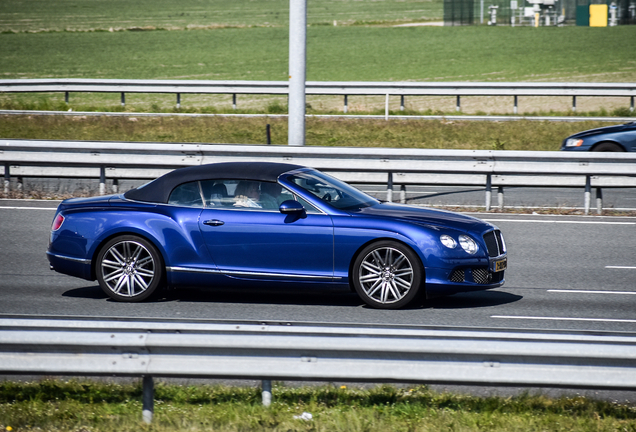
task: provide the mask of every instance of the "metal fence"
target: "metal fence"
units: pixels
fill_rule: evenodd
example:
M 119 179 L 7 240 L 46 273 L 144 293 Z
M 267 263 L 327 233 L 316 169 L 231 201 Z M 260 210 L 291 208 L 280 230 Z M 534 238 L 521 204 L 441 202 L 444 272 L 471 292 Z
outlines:
M 636 155 L 627 153 L 491 151 L 336 147 L 311 147 L 254 145 L 147 143 L 23 140 L 0 139 L 0 167 L 4 175 L 4 192 L 9 194 L 12 178 L 39 177 L 100 178 L 100 193 L 106 193 L 107 178 L 112 181 L 113 192 L 117 192 L 118 179 L 153 179 L 175 168 L 216 162 L 251 161 L 289 162 L 312 167 L 329 172 L 346 181 L 359 184 L 385 184 L 387 188 L 387 201 L 397 200 L 393 190 L 399 187 L 399 200 L 404 202 L 407 185 L 454 185 L 483 187 L 485 191 L 485 208 L 490 211 L 493 191 L 496 190 L 498 207 L 504 208 L 504 187 L 580 187 L 583 192 L 585 214 L 590 212 L 592 188 L 596 188 L 597 212 L 602 211 L 602 187 L 636 187 Z
M 461 111 L 461 96 L 506 96 L 512 98 L 514 114 L 518 113 L 518 98 L 525 96 L 555 96 L 572 98 L 572 111 L 576 111 L 576 98 L 585 96 L 594 97 L 622 97 L 629 98 L 629 107 L 633 112 L 636 93 L 636 83 L 576 83 L 488 82 L 319 82 L 307 81 L 306 86 L 306 95 L 339 95 L 344 97 L 343 111 L 348 112 L 348 96 L 354 95 L 367 96 L 382 96 L 386 97 L 385 108 L 388 117 L 389 96 L 400 96 L 400 109 L 404 110 L 406 96 L 456 96 L 456 110 Z M 0 81 L 0 92 L 9 93 L 48 92 L 64 92 L 67 103 L 71 92 L 121 93 L 121 104 L 125 106 L 125 93 L 153 93 L 176 94 L 176 106 L 181 107 L 181 94 L 233 94 L 232 107 L 237 108 L 237 95 L 243 94 L 288 95 L 288 81 L 215 81 L 193 80 L 125 80 L 103 79 L 9 79 Z
M 548 387 L 633 390 L 636 386 L 636 338 L 632 336 L 576 333 L 462 329 L 407 326 L 390 326 L 323 325 L 307 323 L 186 322 L 136 321 L 132 320 L 102 321 L 71 319 L 22 319 L 0 318 L 0 374 L 24 374 L 144 377 L 143 418 L 147 423 L 153 419 L 153 377 L 248 379 L 263 380 L 264 404 L 271 402 L 271 380 L 343 381 Z

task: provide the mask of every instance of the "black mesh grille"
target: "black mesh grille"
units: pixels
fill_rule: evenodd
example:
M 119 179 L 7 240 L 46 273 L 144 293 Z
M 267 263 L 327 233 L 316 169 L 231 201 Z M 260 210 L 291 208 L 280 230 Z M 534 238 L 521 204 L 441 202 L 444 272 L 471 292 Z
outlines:
M 476 268 L 472 270 L 473 281 L 478 284 L 486 284 L 490 283 L 491 277 L 489 270 L 486 268 Z
M 505 252 L 503 238 L 500 230 L 495 230 L 487 233 L 483 236 L 484 241 L 485 241 L 489 257 L 496 257 L 501 255 Z
M 465 280 L 465 273 L 463 269 L 454 269 L 450 276 L 450 281 L 455 282 L 464 282 Z

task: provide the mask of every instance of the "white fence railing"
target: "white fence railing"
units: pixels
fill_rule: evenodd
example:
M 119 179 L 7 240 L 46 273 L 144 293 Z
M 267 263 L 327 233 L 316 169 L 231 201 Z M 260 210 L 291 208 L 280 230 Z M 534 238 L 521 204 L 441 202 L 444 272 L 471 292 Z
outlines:
M 636 96 L 636 83 L 553 83 L 531 82 L 325 82 L 307 81 L 305 90 L 307 95 L 339 95 L 344 97 L 343 111 L 348 112 L 348 95 L 386 96 L 386 110 L 388 115 L 388 106 L 389 96 L 400 96 L 400 108 L 404 110 L 405 96 L 456 96 L 456 110 L 461 111 L 461 96 L 507 96 L 513 98 L 513 112 L 518 113 L 518 97 L 523 96 L 559 96 L 572 98 L 572 111 L 576 111 L 576 98 L 585 96 L 598 97 L 625 97 L 630 99 L 630 110 L 634 111 L 634 100 Z M 125 106 L 125 93 L 153 93 L 176 94 L 176 106 L 180 107 L 182 94 L 233 94 L 233 107 L 237 108 L 237 94 L 288 95 L 288 81 L 218 81 L 196 80 L 128 80 L 106 79 L 10 79 L 0 80 L 0 92 L 63 92 L 68 103 L 71 92 L 101 92 L 121 94 L 121 104 Z
M 235 322 L 213 323 L 144 322 L 131 320 L 99 321 L 72 319 L 22 319 L 0 318 L 0 374 L 25 374 L 144 377 L 143 417 L 146 422 L 151 422 L 153 409 L 153 377 L 211 378 L 263 380 L 263 402 L 268 405 L 271 400 L 271 380 L 287 380 L 485 385 L 633 390 L 636 386 L 636 337 L 623 335 L 593 335 L 584 333 L 534 332 L 513 332 L 504 330 L 444 329 L 412 326 L 374 327 L 293 323 L 276 324 Z
M 12 177 L 42 177 L 100 178 L 100 193 L 106 193 L 106 179 L 113 179 L 115 189 L 118 179 L 153 179 L 175 168 L 217 162 L 254 160 L 293 163 L 312 167 L 329 172 L 346 181 L 358 184 L 387 184 L 387 201 L 394 201 L 394 187 L 400 186 L 400 201 L 404 201 L 406 185 L 446 185 L 479 186 L 485 189 L 485 208 L 491 209 L 492 189 L 496 188 L 499 206 L 503 209 L 504 187 L 579 187 L 584 189 L 584 207 L 587 215 L 590 208 L 592 187 L 597 189 L 597 211 L 602 210 L 602 187 L 636 187 L 636 155 L 628 153 L 595 153 L 445 150 L 378 148 L 205 144 L 143 143 L 70 141 L 24 140 L 0 139 L 0 167 L 4 175 L 4 190 L 8 195 Z

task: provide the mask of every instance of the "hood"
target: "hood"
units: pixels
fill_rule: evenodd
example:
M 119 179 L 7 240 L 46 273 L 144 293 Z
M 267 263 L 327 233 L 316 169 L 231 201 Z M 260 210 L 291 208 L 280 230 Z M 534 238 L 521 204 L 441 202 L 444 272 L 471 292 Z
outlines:
M 441 226 L 470 231 L 482 231 L 487 227 L 493 227 L 492 225 L 475 217 L 463 215 L 458 213 L 441 210 L 399 204 L 387 203 L 383 203 L 349 212 L 353 216 L 368 216 L 383 217 L 402 220 L 430 226 Z
M 636 129 L 636 122 L 625 123 L 627 124 L 608 126 L 584 131 L 574 134 L 567 138 L 582 138 L 587 136 L 605 133 L 610 133 L 621 132 L 625 130 Z

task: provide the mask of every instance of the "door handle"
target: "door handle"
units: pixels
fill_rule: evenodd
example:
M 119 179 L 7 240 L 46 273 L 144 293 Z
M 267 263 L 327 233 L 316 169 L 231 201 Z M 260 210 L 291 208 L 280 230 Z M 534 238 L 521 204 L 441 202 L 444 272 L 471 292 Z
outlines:
M 211 219 L 213 220 L 208 220 L 203 222 L 203 224 L 210 226 L 220 226 L 224 224 L 224 222 L 220 220 L 216 219 Z

